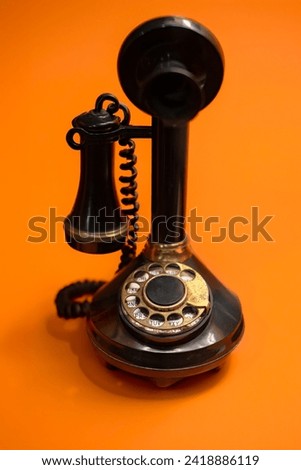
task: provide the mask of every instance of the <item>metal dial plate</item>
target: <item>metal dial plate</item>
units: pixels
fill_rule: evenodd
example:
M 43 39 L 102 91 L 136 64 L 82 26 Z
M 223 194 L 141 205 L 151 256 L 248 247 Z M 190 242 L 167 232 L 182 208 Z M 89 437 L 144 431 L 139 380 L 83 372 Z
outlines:
M 163 262 L 152 262 L 141 266 L 127 277 L 122 287 L 121 298 L 121 309 L 122 317 L 133 326 L 139 330 L 152 335 L 167 336 L 178 335 L 189 331 L 200 325 L 209 316 L 210 306 L 210 298 L 208 286 L 200 274 L 188 266 L 181 263 Z M 151 284 L 160 284 L 159 277 L 164 289 L 167 284 L 181 286 L 180 291 L 184 294 L 174 303 L 164 302 L 164 305 L 160 305 L 154 301 L 153 297 L 148 296 L 149 288 Z M 172 292 L 165 294 L 171 298 L 176 298 Z

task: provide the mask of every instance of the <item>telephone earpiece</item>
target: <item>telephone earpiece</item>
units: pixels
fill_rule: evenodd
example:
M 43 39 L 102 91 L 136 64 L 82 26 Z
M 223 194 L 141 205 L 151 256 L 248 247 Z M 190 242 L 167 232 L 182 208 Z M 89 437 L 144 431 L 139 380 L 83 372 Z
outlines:
M 72 296 L 68 296 L 68 288 L 63 289 L 56 298 L 59 315 L 68 318 L 86 315 L 88 333 L 92 343 L 106 363 L 131 373 L 149 378 L 159 386 L 168 386 L 180 379 L 219 367 L 241 339 L 244 326 L 239 300 L 192 254 L 185 228 L 186 182 L 187 170 L 188 122 L 215 98 L 223 79 L 223 53 L 217 40 L 208 30 L 193 20 L 171 16 L 150 20 L 137 27 L 124 41 L 118 57 L 118 71 L 120 82 L 126 95 L 137 107 L 152 117 L 151 127 L 130 125 L 129 109 L 111 94 L 103 94 L 98 98 L 94 109 L 80 115 L 72 121 L 73 127 L 67 134 L 67 143 L 81 153 L 81 174 L 78 192 L 74 206 L 65 223 L 66 240 L 74 249 L 89 253 L 108 253 L 121 249 L 122 253 L 120 265 L 114 279 L 107 283 L 86 285 L 87 291 L 94 293 L 91 303 L 82 305 L 75 298 L 84 292 L 73 287 Z M 151 232 L 143 251 L 136 257 L 137 232 L 139 228 L 136 171 L 135 138 L 152 138 L 152 209 Z M 121 203 L 117 197 L 113 174 L 113 157 L 115 142 L 121 145 L 120 156 L 124 160 L 119 167 L 126 172 L 120 179 L 123 184 Z

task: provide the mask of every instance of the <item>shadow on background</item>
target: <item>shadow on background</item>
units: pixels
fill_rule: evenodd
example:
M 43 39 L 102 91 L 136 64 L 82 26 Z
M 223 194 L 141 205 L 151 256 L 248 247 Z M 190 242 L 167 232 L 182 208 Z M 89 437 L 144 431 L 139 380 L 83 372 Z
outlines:
M 92 383 L 111 393 L 138 399 L 167 399 L 181 397 L 205 392 L 209 389 L 213 387 L 221 381 L 229 368 L 229 358 L 221 368 L 181 380 L 168 388 L 159 388 L 154 383 L 147 379 L 127 373 L 117 369 L 110 369 L 98 355 L 89 340 L 86 332 L 84 319 L 68 320 L 59 319 L 54 313 L 48 317 L 46 325 L 47 331 L 55 339 L 69 343 L 72 352 L 77 356 L 81 370 Z

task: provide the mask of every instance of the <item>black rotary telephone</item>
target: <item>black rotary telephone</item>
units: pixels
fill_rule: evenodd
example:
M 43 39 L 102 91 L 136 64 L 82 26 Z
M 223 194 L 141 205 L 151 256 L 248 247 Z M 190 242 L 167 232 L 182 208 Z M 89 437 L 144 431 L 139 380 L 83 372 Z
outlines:
M 70 319 L 86 315 L 88 334 L 97 351 L 107 364 L 131 373 L 150 378 L 159 386 L 167 386 L 185 377 L 192 376 L 220 366 L 242 337 L 244 326 L 239 300 L 191 252 L 184 225 L 186 189 L 188 122 L 215 98 L 223 80 L 223 54 L 218 42 L 211 32 L 195 21 L 181 17 L 170 16 L 150 20 L 137 27 L 124 41 L 118 57 L 119 79 L 126 95 L 140 109 L 152 117 L 152 126 L 131 126 L 129 109 L 112 94 L 102 94 L 96 101 L 95 108 L 78 116 L 72 121 L 73 127 L 67 134 L 67 143 L 81 154 L 81 174 L 78 192 L 73 209 L 65 221 L 66 240 L 74 249 L 87 253 L 101 254 L 122 250 L 121 261 L 115 278 L 107 283 L 87 282 L 73 284 L 61 290 L 55 298 L 59 316 Z M 139 206 L 137 200 L 135 138 L 152 138 L 152 203 L 151 232 L 142 253 L 136 256 Z M 127 173 L 120 178 L 122 189 L 121 209 L 117 198 L 113 174 L 113 154 L 115 141 L 122 146 L 120 154 L 124 161 L 119 167 Z M 94 294 L 91 302 L 78 300 L 81 294 Z

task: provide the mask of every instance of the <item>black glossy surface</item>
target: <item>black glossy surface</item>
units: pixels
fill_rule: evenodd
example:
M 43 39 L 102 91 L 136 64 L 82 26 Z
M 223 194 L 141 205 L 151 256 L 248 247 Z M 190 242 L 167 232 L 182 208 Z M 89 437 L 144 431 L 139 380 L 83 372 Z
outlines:
M 170 125 L 157 118 L 153 118 L 152 159 L 152 223 L 151 238 L 152 242 L 168 244 L 180 242 L 185 239 L 185 216 L 186 194 L 187 166 L 187 151 L 188 127 L 186 123 L 179 124 L 175 126 Z
M 172 276 L 165 275 L 163 276 L 158 276 L 154 278 L 149 281 L 146 287 L 146 294 L 149 300 L 153 303 L 157 305 L 168 306 L 173 305 L 179 302 L 183 297 L 185 293 L 185 288 L 182 282 L 178 279 Z
M 66 239 L 70 246 L 80 251 L 88 253 L 107 253 L 121 249 L 122 244 L 125 240 L 125 233 L 121 234 L 122 228 L 126 228 L 126 218 L 122 216 L 116 192 L 113 172 L 114 152 L 114 139 L 103 140 L 97 135 L 118 128 L 120 119 L 111 115 L 106 110 L 102 109 L 98 111 L 94 110 L 80 115 L 72 121 L 74 128 L 67 134 L 67 138 L 73 148 L 79 148 L 81 154 L 80 179 L 78 191 L 72 211 L 65 220 L 65 231 Z M 77 144 L 74 140 L 74 135 L 78 132 L 82 140 Z
M 191 119 L 214 99 L 221 85 L 223 78 L 223 53 L 218 41 L 210 31 L 196 21 L 180 17 L 171 16 L 167 17 L 156 18 L 142 24 L 129 34 L 122 45 L 118 59 L 118 71 L 121 85 L 129 98 L 136 106 L 151 115 L 174 123 L 186 121 Z

